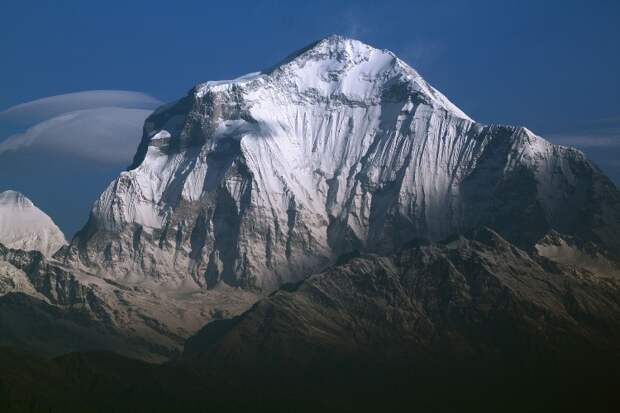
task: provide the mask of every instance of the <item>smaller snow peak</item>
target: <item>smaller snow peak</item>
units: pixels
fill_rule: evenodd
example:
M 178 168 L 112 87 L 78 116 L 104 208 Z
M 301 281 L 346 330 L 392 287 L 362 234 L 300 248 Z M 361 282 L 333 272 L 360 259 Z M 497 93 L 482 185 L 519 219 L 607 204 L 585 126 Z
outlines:
M 16 207 L 25 208 L 33 207 L 34 205 L 29 199 L 19 192 L 12 190 L 7 190 L 0 193 L 0 206 L 12 206 Z
M 33 204 L 29 199 L 19 192 L 8 190 L 0 194 L 0 243 L 10 248 L 26 250 L 36 250 L 42 252 L 45 256 L 50 256 L 66 243 L 65 237 L 60 230 L 47 215 Z

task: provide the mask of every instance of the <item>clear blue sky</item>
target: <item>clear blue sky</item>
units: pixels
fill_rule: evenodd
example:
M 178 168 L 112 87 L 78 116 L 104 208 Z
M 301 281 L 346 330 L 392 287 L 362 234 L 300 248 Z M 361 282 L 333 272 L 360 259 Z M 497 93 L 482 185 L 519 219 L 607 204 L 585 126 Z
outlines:
M 0 1 L 0 111 L 13 105 L 43 97 L 84 90 L 107 89 L 141 91 L 165 102 L 177 98 L 199 81 L 230 78 L 267 67 L 316 39 L 335 33 L 357 38 L 377 47 L 390 49 L 418 70 L 425 78 L 473 118 L 481 122 L 523 125 L 553 140 L 580 146 L 620 183 L 620 1 L 367 1 L 223 1 L 26 1 Z

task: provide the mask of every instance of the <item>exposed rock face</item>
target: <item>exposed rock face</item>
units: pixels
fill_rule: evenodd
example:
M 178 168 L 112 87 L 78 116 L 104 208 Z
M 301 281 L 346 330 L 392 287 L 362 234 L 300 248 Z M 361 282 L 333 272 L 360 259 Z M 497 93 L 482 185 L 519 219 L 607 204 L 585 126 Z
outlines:
M 72 351 L 107 350 L 128 356 L 151 361 L 161 361 L 178 356 L 185 340 L 207 322 L 213 319 L 232 317 L 246 310 L 257 298 L 253 293 L 225 287 L 209 291 L 162 291 L 151 286 L 131 287 L 75 269 L 65 267 L 53 260 L 48 260 L 40 252 L 9 249 L 0 244 L 0 341 L 0 345 L 10 345 L 47 355 L 57 355 Z
M 215 365 L 222 362 L 238 366 L 276 362 L 322 363 L 326 360 L 345 360 L 349 357 L 358 357 L 362 360 L 402 363 L 418 360 L 482 359 L 518 363 L 521 359 L 531 361 L 540 358 L 594 354 L 600 351 L 616 351 L 620 338 L 620 283 L 618 279 L 596 275 L 582 268 L 568 267 L 540 256 L 530 256 L 487 228 L 463 238 L 440 244 L 424 244 L 406 248 L 391 256 L 365 255 L 347 259 L 345 263 L 313 276 L 296 286 L 282 289 L 260 302 L 245 314 L 230 321 L 209 324 L 187 343 L 185 354 L 188 359 L 198 358 Z
M 612 183 L 577 150 L 553 145 L 524 128 L 477 124 L 421 78 L 417 72 L 388 51 L 375 49 L 360 42 L 335 36 L 311 45 L 272 69 L 230 81 L 210 82 L 196 86 L 183 99 L 159 109 L 145 122 L 144 135 L 132 166 L 112 183 L 95 204 L 88 223 L 62 257 L 67 262 L 129 284 L 151 282 L 176 288 L 211 288 L 219 284 L 269 291 L 286 282 L 295 282 L 333 262 L 341 254 L 356 249 L 387 254 L 415 237 L 437 240 L 486 224 L 520 247 L 529 248 L 551 229 L 593 241 L 615 253 L 620 252 L 620 196 Z
M 11 248 L 38 251 L 49 257 L 67 243 L 63 234 L 50 217 L 34 205 L 29 199 L 19 192 L 9 190 L 0 193 L 0 243 Z

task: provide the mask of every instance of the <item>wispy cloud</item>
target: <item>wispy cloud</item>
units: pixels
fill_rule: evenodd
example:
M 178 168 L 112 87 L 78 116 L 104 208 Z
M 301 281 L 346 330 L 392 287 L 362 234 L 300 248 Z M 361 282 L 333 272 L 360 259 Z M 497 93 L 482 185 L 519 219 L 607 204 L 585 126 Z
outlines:
M 574 146 L 580 148 L 613 148 L 620 147 L 620 116 L 594 120 L 588 122 L 581 126 L 576 127 L 571 131 L 560 133 L 554 133 L 548 134 L 548 139 L 554 143 L 569 146 Z
M 568 130 L 562 132 L 545 134 L 545 136 L 550 142 L 566 146 L 575 147 L 582 150 L 587 156 L 604 170 L 607 175 L 615 181 L 617 185 L 620 184 L 620 116 L 613 116 L 611 117 L 582 121 L 574 125 Z
M 432 66 L 434 62 L 438 59 L 442 52 L 443 46 L 437 41 L 429 39 L 414 39 L 407 43 L 406 47 L 399 51 L 399 56 L 414 68 L 423 69 L 427 69 Z
M 343 29 L 343 34 L 350 38 L 359 39 L 365 37 L 368 33 L 371 25 L 365 23 L 362 17 L 357 9 L 353 8 L 349 8 L 349 9 L 345 11 L 341 17 L 340 23 Z
M 580 148 L 613 147 L 620 147 L 620 135 L 616 136 L 602 136 L 594 134 L 588 135 L 550 135 L 549 139 L 551 142 L 566 146 L 571 146 Z

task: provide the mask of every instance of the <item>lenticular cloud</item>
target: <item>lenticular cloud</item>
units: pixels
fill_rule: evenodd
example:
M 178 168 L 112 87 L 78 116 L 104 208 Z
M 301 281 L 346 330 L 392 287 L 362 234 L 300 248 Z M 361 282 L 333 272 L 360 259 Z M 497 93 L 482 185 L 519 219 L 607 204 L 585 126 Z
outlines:
M 81 110 L 108 107 L 143 109 L 153 109 L 161 104 L 160 100 L 141 92 L 114 90 L 91 90 L 42 98 L 10 107 L 0 113 L 0 123 L 5 123 L 23 127 L 28 127 L 34 124 L 65 113 Z
M 43 98 L 17 105 L 0 112 L 0 123 L 3 127 L 1 131 L 19 131 L 9 136 L 0 136 L 0 157 L 18 155 L 22 151 L 33 152 L 44 151 L 50 155 L 59 154 L 102 163 L 125 164 L 131 160 L 140 138 L 140 132 L 144 121 L 154 108 L 161 104 L 159 100 L 141 92 L 110 90 L 92 90 Z
M 22 133 L 15 134 L 0 144 L 0 156 L 8 155 L 12 152 L 28 151 L 35 152 L 45 151 L 49 153 L 59 154 L 107 164 L 114 164 L 125 165 L 129 164 L 136 149 L 140 136 L 142 124 L 152 110 L 109 107 L 71 111 L 36 124 Z

